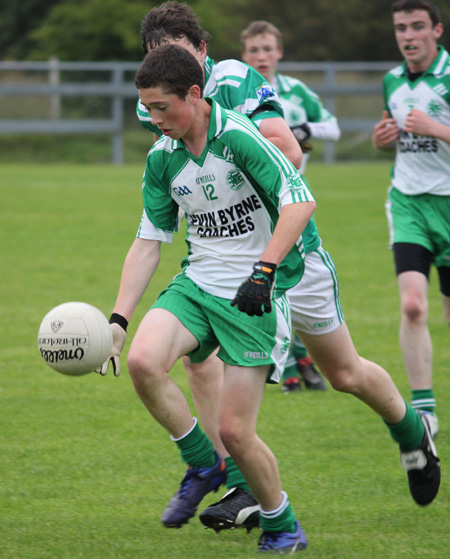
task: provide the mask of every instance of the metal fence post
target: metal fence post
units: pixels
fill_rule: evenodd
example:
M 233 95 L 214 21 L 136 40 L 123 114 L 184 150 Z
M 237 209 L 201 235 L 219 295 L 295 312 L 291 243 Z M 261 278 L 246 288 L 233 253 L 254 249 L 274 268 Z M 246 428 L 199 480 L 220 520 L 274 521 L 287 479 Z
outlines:
M 335 85 L 336 79 L 336 74 L 334 66 L 332 63 L 326 65 L 325 72 L 325 85 L 328 89 L 332 90 Z M 331 165 L 335 160 L 335 142 L 324 142 L 324 162 Z M 331 114 L 336 115 L 335 108 L 335 94 L 330 94 L 326 96 L 325 105 Z
M 49 82 L 51 86 L 59 86 L 60 80 L 59 59 L 53 55 L 49 60 Z M 56 120 L 60 119 L 61 115 L 61 96 L 57 93 L 55 93 L 50 96 L 50 119 Z
M 113 71 L 112 81 L 114 89 L 116 93 L 112 99 L 112 119 L 115 126 L 115 130 L 112 137 L 112 163 L 115 165 L 121 165 L 124 161 L 124 143 L 123 139 L 124 129 L 124 99 L 120 92 L 122 87 L 124 84 L 124 71 L 120 66 L 116 66 Z

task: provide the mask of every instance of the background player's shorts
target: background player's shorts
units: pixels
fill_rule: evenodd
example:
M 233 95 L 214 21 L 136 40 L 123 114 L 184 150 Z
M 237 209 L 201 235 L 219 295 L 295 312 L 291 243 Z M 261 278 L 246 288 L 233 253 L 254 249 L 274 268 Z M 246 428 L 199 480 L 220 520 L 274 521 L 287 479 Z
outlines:
M 440 196 L 428 194 L 423 194 L 415 196 L 405 195 L 392 186 L 389 191 L 386 203 L 386 211 L 389 227 L 391 248 L 394 243 L 411 243 L 421 245 L 434 255 L 434 263 L 437 268 L 444 266 L 450 267 L 450 196 Z
M 287 297 L 283 296 L 273 301 L 272 313 L 266 313 L 261 317 L 251 317 L 231 305 L 231 300 L 217 297 L 203 291 L 182 272 L 175 277 L 171 284 L 161 293 L 152 308 L 163 308 L 174 314 L 197 339 L 200 347 L 188 354 L 193 364 L 202 362 L 220 345 L 218 356 L 228 364 L 246 367 L 252 367 L 271 364 L 268 382 L 279 382 L 287 359 L 290 342 L 290 312 Z
M 317 250 L 306 254 L 304 275 L 299 283 L 287 292 L 291 308 L 292 324 L 292 330 L 315 335 L 322 335 L 336 330 L 344 319 L 340 301 L 338 280 L 335 266 L 328 252 L 320 246 Z

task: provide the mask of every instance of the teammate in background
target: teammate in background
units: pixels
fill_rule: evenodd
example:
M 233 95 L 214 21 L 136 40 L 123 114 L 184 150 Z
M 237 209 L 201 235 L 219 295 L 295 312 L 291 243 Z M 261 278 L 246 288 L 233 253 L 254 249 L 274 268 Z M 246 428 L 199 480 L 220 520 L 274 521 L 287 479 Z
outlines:
M 303 233 L 303 241 L 308 247 L 315 246 L 307 256 L 308 262 L 301 283 L 289 290 L 293 329 L 301 334 L 309 351 L 335 389 L 353 394 L 366 403 L 387 422 L 392 436 L 400 445 L 403 466 L 408 470 L 410 490 L 415 500 L 421 505 L 430 503 L 437 493 L 440 481 L 439 461 L 422 420 L 403 400 L 386 372 L 377 365 L 358 356 L 344 322 L 339 300 L 338 280 L 331 256 L 322 248 L 316 225 L 310 219 Z M 200 519 L 204 525 L 219 531 L 224 528 L 245 527 L 249 529 L 259 524 L 259 505 L 236 463 L 228 453 L 221 440 L 218 413 L 219 401 L 223 378 L 223 367 L 218 357 L 214 356 L 201 363 L 191 363 L 188 357 L 183 359 L 189 378 L 195 406 L 203 428 L 216 449 L 225 460 L 227 471 L 226 485 L 230 490 L 219 502 L 212 505 L 200 514 Z M 203 69 L 206 55 L 205 34 L 192 10 L 185 4 L 168 2 L 151 10 L 142 23 L 141 32 L 144 48 L 151 49 L 161 44 L 176 43 L 191 52 Z M 247 114 L 245 109 L 254 102 L 254 91 L 249 90 L 247 99 L 244 85 L 253 69 L 236 61 L 225 61 L 205 71 L 206 87 L 225 108 L 232 108 L 235 104 Z M 172 499 L 162 517 L 163 524 L 169 527 L 181 527 L 194 515 L 201 500 L 211 490 L 204 480 L 202 470 L 189 468 L 177 492 Z M 126 326 L 134 308 L 124 308 L 119 298 L 110 321 L 113 332 L 113 345 L 111 355 L 100 370 L 105 375 L 111 361 L 116 375 L 120 374 L 120 355 L 126 340 Z M 145 211 L 137 236 L 126 258 L 122 282 L 132 285 L 135 280 L 126 271 L 129 264 L 147 259 L 148 241 L 153 239 L 152 225 Z M 202 455 L 203 464 L 215 462 L 216 456 L 211 448 L 209 456 Z M 261 109 L 257 108 L 250 116 L 257 119 Z M 210 226 L 212 234 L 219 235 L 219 229 Z M 147 120 L 151 122 L 151 116 L 147 113 Z M 268 83 L 264 90 L 271 88 Z
M 426 414 L 433 436 L 437 435 L 439 429 L 435 396 L 432 385 L 432 346 L 428 325 L 428 287 L 431 264 L 435 265 L 438 272 L 446 321 L 450 327 L 450 57 L 448 52 L 437 43 L 443 32 L 439 12 L 435 4 L 427 0 L 401 0 L 393 4 L 393 22 L 398 47 L 405 60 L 402 66 L 393 69 L 385 76 L 383 84 L 385 108 L 382 120 L 375 127 L 372 140 L 375 148 L 383 150 L 396 149 L 396 155 L 386 207 L 401 304 L 401 317 L 399 338 L 407 375 L 412 392 L 412 406 Z
M 311 148 L 309 141 L 313 139 L 325 141 L 337 141 L 340 137 L 340 130 L 336 119 L 329 111 L 324 108 L 318 95 L 298 79 L 278 73 L 277 68 L 278 62 L 283 58 L 283 41 L 281 33 L 277 27 L 266 21 L 252 21 L 242 32 L 240 38 L 242 60 L 258 71 L 270 84 L 279 97 L 283 108 L 285 120 L 300 144 L 303 154 L 302 164 L 299 172 L 304 175 Z M 326 390 L 326 383 L 317 370 L 298 336 L 294 332 L 290 353 L 283 376 L 283 383 L 282 388 L 285 393 L 296 392 L 302 388 L 298 376 L 298 372 L 307 389 L 320 390 Z
M 241 33 L 240 38 L 242 60 L 258 71 L 271 85 L 280 98 L 285 120 L 302 147 L 303 157 L 300 173 L 304 175 L 310 149 L 309 140 L 338 141 L 341 134 L 336 117 L 324 108 L 318 95 L 305 84 L 297 79 L 277 72 L 277 64 L 283 57 L 283 42 L 282 35 L 278 28 L 267 21 L 260 20 L 251 22 Z
M 186 3 L 168 1 L 152 9 L 142 21 L 140 34 L 143 52 L 147 53 L 153 48 L 169 41 L 184 47 L 194 55 L 204 70 L 205 82 L 205 95 L 216 99 L 221 106 L 232 109 L 247 115 L 258 128 L 262 135 L 276 145 L 290 160 L 299 169 L 302 162 L 302 151 L 284 119 L 280 100 L 267 81 L 262 79 L 259 73 L 236 60 L 228 60 L 216 63 L 207 55 L 207 45 L 211 35 L 200 26 L 200 20 Z M 153 124 L 150 114 L 138 100 L 137 107 L 137 115 L 143 127 L 161 137 L 161 131 Z M 226 79 L 232 76 L 232 80 Z
M 220 435 L 227 450 L 241 469 L 260 505 L 260 523 L 263 530 L 258 545 L 260 551 L 292 552 L 307 547 L 306 538 L 281 487 L 276 459 L 256 433 L 257 416 L 267 378 L 277 382 L 283 370 L 290 338 L 290 312 L 285 290 L 301 280 L 304 266 L 301 233 L 316 207 L 313 199 L 295 168 L 282 153 L 261 135 L 245 116 L 222 108 L 213 100 L 203 99 L 203 71 L 194 56 L 179 45 L 166 45 L 150 51 L 135 75 L 141 101 L 164 136 L 149 151 L 143 184 L 144 208 L 153 230 L 147 241 L 147 253 L 126 263 L 115 310 L 121 317 L 130 317 L 157 268 L 161 242 L 171 242 L 180 206 L 186 214 L 188 252 L 182 271 L 160 295 L 141 323 L 133 340 L 128 357 L 128 368 L 138 394 L 152 416 L 169 432 L 189 466 L 188 479 L 201 478 L 203 492 L 219 488 L 226 475 L 225 464 L 193 417 L 182 393 L 168 374 L 180 356 L 189 355 L 192 361 L 201 362 L 220 345 L 219 355 L 225 365 L 219 408 Z M 181 490 L 171 501 L 173 525 L 178 525 L 175 517 L 183 497 Z

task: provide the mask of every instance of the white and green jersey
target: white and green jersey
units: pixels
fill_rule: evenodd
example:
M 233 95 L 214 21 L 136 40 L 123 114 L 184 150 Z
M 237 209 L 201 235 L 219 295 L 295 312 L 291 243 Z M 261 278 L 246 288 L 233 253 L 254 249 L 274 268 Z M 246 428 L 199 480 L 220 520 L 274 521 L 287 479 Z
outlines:
M 256 70 L 237 60 L 226 60 L 216 64 L 207 56 L 204 61 L 205 81 L 204 96 L 215 99 L 222 107 L 234 110 L 250 117 L 257 127 L 264 118 L 283 117 L 283 112 L 279 98 L 270 85 Z M 161 136 L 161 131 L 152 124 L 151 117 L 146 109 L 139 100 L 137 104 L 137 115 L 143 127 Z M 254 114 L 259 107 L 266 107 L 272 110 L 258 112 Z
M 311 138 L 327 141 L 337 141 L 340 136 L 340 131 L 336 117 L 329 112 L 323 105 L 318 95 L 305 84 L 296 78 L 276 73 L 272 85 L 274 89 L 279 95 L 283 109 L 285 119 L 289 127 L 297 126 L 308 122 L 311 133 Z
M 284 205 L 314 200 L 295 168 L 276 147 L 262 136 L 248 119 L 241 114 L 221 108 L 215 101 L 211 100 L 212 109 L 206 146 L 201 157 L 196 157 L 187 150 L 183 142 L 163 137 L 156 142 L 149 153 L 143 181 L 143 198 L 147 221 L 144 232 L 138 233 L 138 237 L 170 242 L 175 229 L 179 207 L 185 212 L 187 224 L 186 240 L 189 254 L 183 261 L 184 272 L 203 290 L 218 297 L 233 299 L 240 285 L 250 276 L 254 262 L 258 261 L 270 240 L 281 209 Z M 304 252 L 301 237 L 277 270 L 276 297 L 300 281 L 304 268 Z
M 392 172 L 392 185 L 406 195 L 428 194 L 450 196 L 450 144 L 436 138 L 417 135 L 402 130 L 407 116 L 412 109 L 416 108 L 426 113 L 433 119 L 450 127 L 450 55 L 441 45 L 438 55 L 427 71 L 414 81 L 408 79 L 406 63 L 393 69 L 384 77 L 383 86 L 386 109 L 396 121 L 400 130 L 400 136 L 397 141 L 395 165 Z

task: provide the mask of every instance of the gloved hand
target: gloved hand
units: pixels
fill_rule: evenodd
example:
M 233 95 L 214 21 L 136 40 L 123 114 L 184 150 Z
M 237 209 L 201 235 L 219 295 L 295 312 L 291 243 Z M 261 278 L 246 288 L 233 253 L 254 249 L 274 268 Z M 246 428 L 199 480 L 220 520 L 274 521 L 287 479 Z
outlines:
M 269 312 L 273 309 L 271 301 L 277 265 L 260 261 L 254 264 L 252 274 L 239 288 L 235 297 L 231 303 L 232 306 L 237 306 L 239 310 L 250 316 L 262 316 L 264 312 Z
M 311 130 L 307 122 L 303 123 L 303 124 L 291 127 L 290 128 L 296 138 L 299 142 L 303 142 L 311 137 Z
M 122 316 L 116 313 L 113 313 L 109 321 L 112 332 L 112 346 L 110 355 L 103 364 L 102 366 L 94 371 L 104 376 L 107 374 L 110 361 L 112 363 L 114 376 L 118 377 L 121 371 L 120 366 L 120 354 L 124 346 L 126 339 L 126 329 L 128 325 L 128 321 Z

